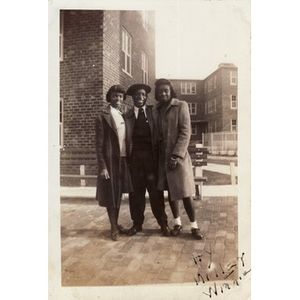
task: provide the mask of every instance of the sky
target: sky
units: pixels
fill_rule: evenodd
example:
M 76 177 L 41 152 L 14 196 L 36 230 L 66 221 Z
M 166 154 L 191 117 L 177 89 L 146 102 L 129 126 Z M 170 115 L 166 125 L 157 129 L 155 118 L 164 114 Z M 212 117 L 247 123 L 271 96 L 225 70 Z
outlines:
M 249 58 L 250 46 L 250 8 L 246 1 L 203 1 L 191 0 L 189 1 L 180 1 L 164 2 L 161 8 L 156 10 L 156 78 L 160 77 L 184 79 L 204 79 L 218 68 L 219 63 L 233 63 L 239 68 L 246 67 L 245 64 Z

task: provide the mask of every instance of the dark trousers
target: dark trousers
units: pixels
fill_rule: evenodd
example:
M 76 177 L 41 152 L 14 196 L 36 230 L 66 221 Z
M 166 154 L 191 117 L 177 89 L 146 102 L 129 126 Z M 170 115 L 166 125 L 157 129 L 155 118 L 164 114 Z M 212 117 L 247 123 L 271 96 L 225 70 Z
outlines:
M 145 196 L 146 190 L 148 191 L 151 209 L 159 225 L 167 224 L 167 216 L 165 212 L 165 208 L 163 191 L 157 191 L 157 164 L 154 160 L 152 155 L 152 151 L 150 150 L 133 150 L 130 161 L 130 171 L 133 188 L 133 193 L 129 193 L 129 200 L 130 212 L 134 225 L 139 226 L 143 224 L 144 220 L 144 216 L 146 201 Z

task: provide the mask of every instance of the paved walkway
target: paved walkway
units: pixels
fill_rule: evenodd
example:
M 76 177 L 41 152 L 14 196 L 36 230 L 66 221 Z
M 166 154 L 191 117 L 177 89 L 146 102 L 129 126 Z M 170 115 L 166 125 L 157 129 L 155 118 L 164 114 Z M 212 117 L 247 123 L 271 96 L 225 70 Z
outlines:
M 229 185 L 209 186 L 203 185 L 203 197 L 207 197 L 209 196 L 213 197 L 228 196 L 237 196 L 238 194 L 238 185 Z M 60 193 L 61 197 L 83 198 L 93 198 L 94 200 L 96 193 L 96 187 L 60 187 Z
M 180 201 L 180 208 L 184 229 L 180 237 L 163 237 L 147 203 L 143 231 L 132 237 L 123 236 L 119 242 L 113 242 L 110 238 L 110 228 L 106 210 L 98 206 L 97 202 L 91 199 L 70 197 L 61 199 L 61 226 L 62 286 L 105 286 L 155 284 L 188 283 L 195 282 L 195 278 L 201 278 L 196 274 L 201 274 L 206 280 L 218 280 L 217 275 L 231 263 L 236 261 L 237 256 L 237 239 L 238 235 L 237 220 L 237 197 L 206 197 L 201 201 L 194 201 L 195 205 L 197 220 L 205 239 L 198 242 L 191 237 L 188 219 Z M 132 225 L 128 208 L 128 198 L 125 196 L 121 208 L 119 223 L 128 228 Z M 170 220 L 172 220 L 168 203 L 166 201 L 166 211 Z M 211 268 L 207 267 L 211 264 Z
M 231 173 L 230 166 L 228 165 L 222 165 L 218 164 L 208 163 L 208 165 L 206 166 L 202 166 L 203 170 L 206 170 L 219 173 L 230 175 Z M 235 175 L 238 176 L 238 167 L 234 166 L 234 170 L 233 170 Z

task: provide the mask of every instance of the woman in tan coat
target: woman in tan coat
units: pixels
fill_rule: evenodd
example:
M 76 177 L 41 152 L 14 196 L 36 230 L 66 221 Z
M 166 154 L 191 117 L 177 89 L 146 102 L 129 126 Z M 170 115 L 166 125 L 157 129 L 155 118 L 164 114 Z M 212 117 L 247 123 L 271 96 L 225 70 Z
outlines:
M 160 141 L 159 150 L 159 163 L 158 190 L 168 190 L 169 203 L 171 208 L 174 219 L 174 226 L 171 232 L 172 236 L 178 236 L 183 229 L 179 212 L 178 204 L 178 200 L 183 200 L 184 207 L 191 223 L 191 230 L 192 236 L 196 239 L 202 239 L 203 237 L 199 230 L 196 220 L 192 196 L 195 191 L 195 187 L 191 159 L 188 150 L 191 132 L 191 126 L 188 106 L 186 102 L 178 100 L 172 84 L 168 79 L 158 79 L 155 84 L 155 99 L 159 102 L 153 109 L 153 115 L 159 134 Z

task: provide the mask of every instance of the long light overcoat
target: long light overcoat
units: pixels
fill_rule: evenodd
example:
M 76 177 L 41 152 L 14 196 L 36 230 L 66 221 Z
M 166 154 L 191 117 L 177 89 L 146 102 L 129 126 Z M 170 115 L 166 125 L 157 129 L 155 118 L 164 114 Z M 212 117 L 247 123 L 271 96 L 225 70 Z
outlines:
M 159 128 L 158 132 L 160 133 L 159 152 L 159 172 L 158 189 L 161 190 L 165 189 L 164 183 L 166 179 L 170 194 L 172 200 L 177 200 L 194 195 L 195 193 L 195 186 L 191 160 L 188 149 L 191 133 L 191 127 L 189 110 L 186 102 L 173 98 L 165 111 L 164 115 L 160 116 L 159 105 L 157 104 L 153 109 L 153 115 L 156 126 Z M 177 165 L 174 171 L 168 168 L 168 163 L 172 155 L 176 155 L 179 156 Z
M 96 119 L 95 125 L 96 139 L 96 150 L 98 165 L 98 173 L 96 199 L 98 200 L 100 206 L 109 207 L 120 207 L 121 196 L 122 192 L 128 192 L 131 190 L 125 191 L 121 189 L 124 187 L 124 175 L 126 180 L 125 181 L 131 183 L 129 174 L 121 174 L 121 164 L 120 149 L 117 131 L 115 123 L 108 106 Z M 107 180 L 101 178 L 100 174 L 105 168 L 108 171 L 110 178 Z M 128 176 L 128 181 L 125 177 Z

